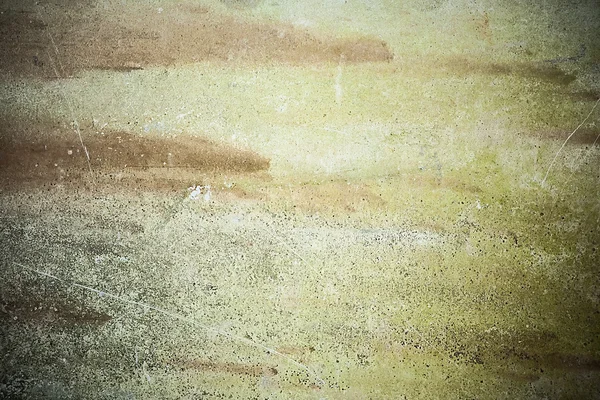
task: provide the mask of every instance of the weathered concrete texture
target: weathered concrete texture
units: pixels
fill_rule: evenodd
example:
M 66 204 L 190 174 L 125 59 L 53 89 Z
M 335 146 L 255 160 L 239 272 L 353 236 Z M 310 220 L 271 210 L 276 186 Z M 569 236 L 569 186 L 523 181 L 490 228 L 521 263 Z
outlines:
M 170 1 L 95 1 L 54 3 L 9 1 L 0 6 L 0 397 L 31 399 L 327 398 L 336 399 L 552 399 L 597 398 L 600 391 L 600 237 L 599 180 L 600 54 L 594 33 L 600 29 L 598 2 L 532 5 L 497 2 L 281 1 L 240 0 Z

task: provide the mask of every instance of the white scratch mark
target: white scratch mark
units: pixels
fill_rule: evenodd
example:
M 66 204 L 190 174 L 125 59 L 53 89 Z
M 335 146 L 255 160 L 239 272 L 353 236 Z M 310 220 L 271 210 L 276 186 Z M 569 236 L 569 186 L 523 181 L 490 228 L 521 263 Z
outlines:
M 73 121 L 73 128 L 77 134 L 81 145 L 86 155 L 88 168 L 93 182 L 95 183 L 94 174 L 91 165 L 90 156 L 88 150 L 83 141 L 78 121 L 75 115 L 73 107 L 66 94 L 62 86 L 59 85 L 60 91 L 64 101 L 66 104 L 69 112 Z M 53 58 L 50 53 L 50 49 L 46 51 L 51 65 L 57 79 L 60 79 L 66 75 L 60 57 L 57 46 L 49 29 L 46 29 L 47 34 L 53 46 L 57 61 L 61 70 L 62 75 L 58 72 Z M 36 11 L 40 19 L 45 26 L 49 26 L 48 25 L 38 7 Z
M 554 164 L 559 154 L 565 146 L 566 144 L 571 138 L 581 127 L 587 121 L 594 111 L 600 102 L 600 98 L 599 98 L 592 109 L 585 118 L 566 139 L 556 154 L 554 158 L 549 166 L 544 178 L 541 183 L 542 187 L 543 187 L 550 171 Z

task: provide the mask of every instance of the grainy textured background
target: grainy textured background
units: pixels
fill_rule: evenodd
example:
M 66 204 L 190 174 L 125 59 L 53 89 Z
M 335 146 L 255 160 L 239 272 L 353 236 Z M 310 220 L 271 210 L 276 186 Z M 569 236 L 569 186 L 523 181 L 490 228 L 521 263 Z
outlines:
M 594 398 L 600 391 L 599 181 L 600 53 L 598 43 L 600 9 L 595 1 L 523 5 L 510 2 L 245 0 L 65 1 L 52 2 L 4 1 L 0 7 L 0 220 L 0 398 L 78 398 L 82 399 L 244 398 L 545 399 Z

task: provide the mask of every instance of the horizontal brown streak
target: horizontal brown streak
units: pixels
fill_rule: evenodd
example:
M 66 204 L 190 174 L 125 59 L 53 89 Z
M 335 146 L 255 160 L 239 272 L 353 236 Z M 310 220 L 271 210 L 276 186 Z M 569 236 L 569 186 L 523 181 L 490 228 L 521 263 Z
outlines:
M 138 190 L 181 189 L 193 184 L 199 184 L 203 174 L 248 174 L 269 170 L 269 160 L 253 152 L 193 136 L 161 137 L 151 135 L 145 136 L 124 132 L 111 132 L 103 135 L 83 131 L 83 140 L 90 155 L 90 165 L 94 179 L 98 184 Z M 20 187 L 29 182 L 37 186 L 44 185 L 65 184 L 83 186 L 90 182 L 90 173 L 85 153 L 76 135 L 72 133 L 45 135 L 35 135 L 43 126 L 29 126 L 21 129 L 0 131 L 0 182 L 6 187 Z
M 207 8 L 180 5 L 166 8 L 161 14 L 152 9 L 142 10 L 132 18 L 127 18 L 128 10 L 114 11 L 123 15 L 120 20 L 109 19 L 83 11 L 69 16 L 69 24 L 59 23 L 61 17 L 50 12 L 43 15 L 36 13 L 25 14 L 6 12 L 0 18 L 0 69 L 23 76 L 63 78 L 83 70 L 96 69 L 122 71 L 133 65 L 143 68 L 153 66 L 169 66 L 207 61 L 261 63 L 305 64 L 331 62 L 336 63 L 343 59 L 347 63 L 384 62 L 393 59 L 393 54 L 384 41 L 373 37 L 339 38 L 313 34 L 307 30 L 283 23 L 259 23 L 219 14 Z M 34 65 L 31 60 L 35 56 L 40 57 L 40 62 Z M 51 64 L 60 64 L 61 68 L 54 72 Z M 48 50 L 40 53 L 40 42 Z M 48 55 L 61 61 L 50 60 Z

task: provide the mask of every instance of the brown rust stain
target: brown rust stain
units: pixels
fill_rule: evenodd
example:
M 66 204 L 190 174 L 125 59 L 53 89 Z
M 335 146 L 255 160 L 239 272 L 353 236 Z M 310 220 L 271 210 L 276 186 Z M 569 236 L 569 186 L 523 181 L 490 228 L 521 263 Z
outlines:
M 208 8 L 184 4 L 166 6 L 160 14 L 155 8 L 142 7 L 110 10 L 110 15 L 86 8 L 66 14 L 50 8 L 42 12 L 5 10 L 0 16 L 0 69 L 19 75 L 55 78 L 57 73 L 64 77 L 86 69 L 106 69 L 125 71 L 152 66 L 167 66 L 209 61 L 244 63 L 263 63 L 306 64 L 328 62 L 339 62 L 342 57 L 349 63 L 372 62 L 384 62 L 393 59 L 392 52 L 383 40 L 373 37 L 339 38 L 322 35 L 288 24 L 251 21 L 220 14 Z
M 559 85 L 568 85 L 577 79 L 576 75 L 565 72 L 555 66 L 538 63 L 528 63 L 522 62 L 518 63 L 489 62 L 457 56 L 440 61 L 439 66 L 441 69 L 457 75 L 483 75 L 502 76 L 511 75 L 523 78 L 549 82 Z
M 587 146 L 591 145 L 600 146 L 600 128 L 581 128 L 568 140 L 567 145 L 572 145 Z M 536 131 L 528 134 L 541 139 L 545 139 L 561 141 L 565 141 L 571 135 L 572 131 L 559 129 L 550 129 L 542 131 Z
M 21 187 L 28 184 L 41 185 L 63 185 L 86 186 L 92 180 L 98 184 L 133 189 L 180 189 L 186 185 L 199 184 L 203 176 L 225 174 L 250 174 L 269 169 L 269 160 L 251 151 L 234 148 L 225 144 L 216 143 L 200 137 L 186 136 L 171 137 L 143 136 L 125 132 L 113 132 L 102 134 L 83 133 L 83 141 L 90 156 L 89 165 L 83 148 L 76 134 L 30 135 L 12 131 L 0 134 L 0 182 L 5 187 Z M 36 131 L 35 127 L 27 128 Z
M 15 323 L 50 323 L 54 325 L 102 325 L 111 320 L 113 318 L 108 315 L 83 306 L 72 305 L 67 302 L 59 301 L 53 301 L 37 302 L 30 299 L 21 299 L 18 301 L 5 301 L 0 304 L 0 319 L 10 320 Z
M 306 347 L 306 346 L 285 345 L 284 346 L 276 347 L 278 348 L 276 350 L 280 353 L 291 356 L 303 356 L 307 354 L 307 353 L 311 353 L 315 351 L 315 348 L 311 346 Z
M 580 90 L 578 91 L 566 91 L 561 94 L 575 101 L 590 102 L 597 101 L 600 97 L 600 92 L 591 90 Z
M 492 36 L 492 31 L 490 27 L 490 20 L 489 15 L 485 10 L 483 12 L 473 17 L 473 21 L 477 35 L 481 39 L 486 41 L 489 43 L 493 43 Z

